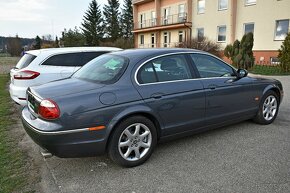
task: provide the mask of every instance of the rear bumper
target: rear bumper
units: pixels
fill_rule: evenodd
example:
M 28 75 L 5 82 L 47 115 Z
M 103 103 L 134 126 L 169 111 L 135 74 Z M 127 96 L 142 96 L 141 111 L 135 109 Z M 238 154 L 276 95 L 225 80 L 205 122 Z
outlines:
M 55 156 L 63 158 L 84 157 L 99 155 L 105 153 L 106 147 L 106 140 L 102 138 L 102 131 L 90 131 L 86 128 L 73 130 L 59 131 L 52 130 L 49 127 L 45 132 L 44 127 L 40 130 L 31 124 L 38 122 L 38 119 L 31 119 L 31 115 L 26 106 L 22 112 L 22 121 L 24 128 L 29 136 L 31 137 L 33 141 L 46 150 Z
M 26 97 L 26 93 L 27 87 L 18 87 L 12 84 L 10 84 L 9 87 L 10 96 L 16 103 L 22 105 L 20 106 L 25 106 L 27 104 Z

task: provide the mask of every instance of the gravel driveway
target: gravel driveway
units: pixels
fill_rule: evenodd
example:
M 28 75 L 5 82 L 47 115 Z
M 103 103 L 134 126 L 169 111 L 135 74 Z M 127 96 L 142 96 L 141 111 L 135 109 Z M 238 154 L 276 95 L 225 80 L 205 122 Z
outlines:
M 290 116 L 290 76 L 274 77 L 282 81 L 285 92 L 285 96 L 277 119 L 273 124 L 265 126 L 258 125 L 250 121 L 248 121 L 214 130 L 200 134 L 158 145 L 152 156 L 145 164 L 138 167 L 127 169 L 122 168 L 111 162 L 107 156 L 103 156 L 91 158 L 73 159 L 62 159 L 55 157 L 49 159 L 43 160 L 38 152 L 38 148 L 31 153 L 42 163 L 41 171 L 42 177 L 41 186 L 44 192 L 80 193 L 83 192 L 89 193 L 102 192 L 128 192 L 132 193 L 155 192 L 203 192 L 207 193 L 212 192 L 239 192 L 243 193 L 248 192 L 267 192 L 271 193 L 276 192 L 290 192 Z M 27 136 L 25 143 L 29 143 L 36 147 Z

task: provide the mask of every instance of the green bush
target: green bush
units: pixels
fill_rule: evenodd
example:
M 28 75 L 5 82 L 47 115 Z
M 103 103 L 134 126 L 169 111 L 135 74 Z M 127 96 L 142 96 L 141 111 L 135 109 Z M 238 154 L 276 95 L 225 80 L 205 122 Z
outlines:
M 290 34 L 289 32 L 281 46 L 281 49 L 279 49 L 279 53 L 278 56 L 280 63 L 280 67 L 283 72 L 290 72 Z
M 253 47 L 254 38 L 253 37 L 253 33 L 248 33 L 244 35 L 241 41 L 237 40 L 232 44 L 234 45 L 227 45 L 224 51 L 224 55 L 232 61 L 233 63 L 237 68 L 241 68 L 250 69 L 254 64 L 255 59 L 254 58 L 252 49 Z

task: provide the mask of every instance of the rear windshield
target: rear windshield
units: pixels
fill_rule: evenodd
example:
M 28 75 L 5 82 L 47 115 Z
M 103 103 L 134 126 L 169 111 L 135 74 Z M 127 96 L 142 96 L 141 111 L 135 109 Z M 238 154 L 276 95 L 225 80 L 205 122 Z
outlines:
M 26 54 L 22 56 L 22 57 L 19 61 L 16 66 L 17 69 L 21 69 L 27 67 L 36 57 L 36 56 L 26 53 Z
M 77 78 L 95 82 L 102 83 L 113 83 L 117 81 L 121 76 L 125 70 L 127 66 L 129 60 L 123 57 L 109 54 L 107 54 L 99 57 L 93 60 L 88 63 L 73 75 L 74 78 Z

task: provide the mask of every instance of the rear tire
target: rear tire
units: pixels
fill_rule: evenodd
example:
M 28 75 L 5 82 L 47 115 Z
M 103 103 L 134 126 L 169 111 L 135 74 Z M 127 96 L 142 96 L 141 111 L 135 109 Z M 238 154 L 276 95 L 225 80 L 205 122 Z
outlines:
M 270 90 L 265 93 L 260 102 L 259 109 L 259 110 L 255 118 L 253 119 L 256 123 L 264 125 L 270 124 L 276 119 L 279 109 L 279 98 L 275 91 Z
M 111 137 L 109 142 L 108 151 L 110 157 L 113 161 L 122 166 L 127 167 L 132 167 L 140 165 L 146 161 L 151 155 L 156 145 L 157 141 L 157 134 L 155 126 L 150 120 L 142 116 L 133 116 L 135 117 L 130 117 L 126 119 L 119 124 L 118 124 Z

